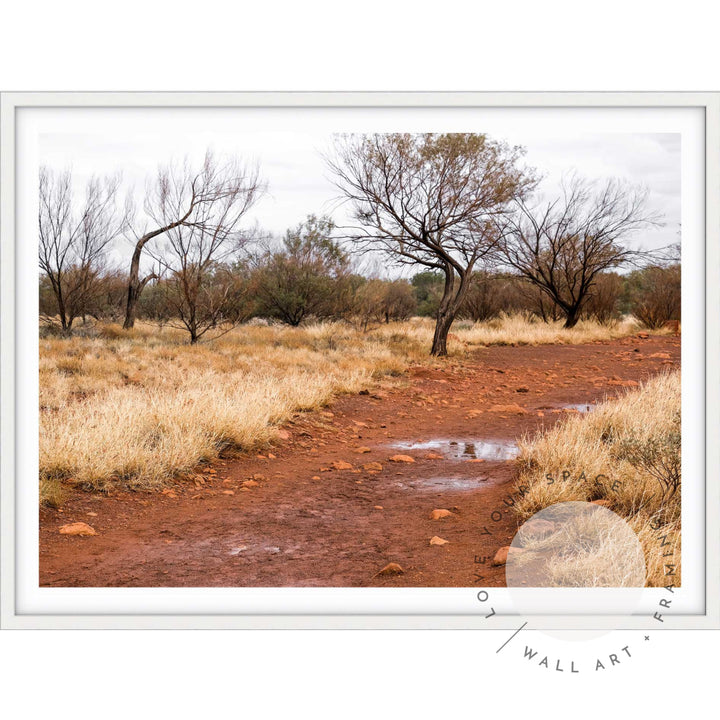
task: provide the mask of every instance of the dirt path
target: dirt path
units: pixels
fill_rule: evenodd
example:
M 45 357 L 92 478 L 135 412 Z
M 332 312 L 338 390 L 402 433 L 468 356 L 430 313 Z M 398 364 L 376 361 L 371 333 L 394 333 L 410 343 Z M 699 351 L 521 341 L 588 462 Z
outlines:
M 490 347 L 441 368 L 414 367 L 398 386 L 371 394 L 341 397 L 323 412 L 303 414 L 285 427 L 287 438 L 269 454 L 218 463 L 203 472 L 202 482 L 179 484 L 166 494 L 120 492 L 107 497 L 77 492 L 60 511 L 44 509 L 40 512 L 40 585 L 51 586 L 495 586 L 503 584 L 504 571 L 489 564 L 497 549 L 511 540 L 517 525 L 503 501 L 512 490 L 513 463 L 507 460 L 517 436 L 558 420 L 562 406 L 597 401 L 667 368 L 680 365 L 680 338 L 670 337 L 633 338 L 578 346 Z M 84 520 L 98 531 L 95 537 L 73 537 L 58 534 L 60 524 Z M 405 573 L 391 576 L 375 575 L 389 562 L 400 563 Z M 451 509 L 455 515 L 441 520 L 429 519 L 433 509 Z M 412 456 L 414 463 L 389 462 L 397 454 Z M 446 545 L 430 546 L 433 535 L 450 541 Z M 516 404 L 522 409 L 496 409 Z

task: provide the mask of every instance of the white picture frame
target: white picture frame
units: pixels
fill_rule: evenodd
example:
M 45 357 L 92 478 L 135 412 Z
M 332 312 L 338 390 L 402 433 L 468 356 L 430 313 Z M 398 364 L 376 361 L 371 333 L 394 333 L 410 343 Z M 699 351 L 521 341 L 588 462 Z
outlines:
M 17 417 L 28 385 L 17 380 L 23 357 L 17 357 L 20 304 L 16 302 L 18 270 L 17 244 L 27 240 L 19 233 L 18 176 L 23 168 L 19 140 L 24 111 L 43 108 L 145 108 L 171 110 L 175 108 L 276 108 L 292 113 L 294 108 L 466 108 L 600 108 L 655 109 L 695 108 L 704 115 L 704 168 L 696 168 L 703 174 L 704 228 L 704 269 L 702 301 L 702 340 L 683 347 L 683 357 L 701 358 L 705 375 L 684 374 L 683 383 L 692 383 L 704 400 L 701 428 L 705 455 L 694 459 L 703 469 L 704 503 L 697 521 L 705 525 L 697 565 L 702 568 L 701 601 L 695 611 L 666 612 L 664 627 L 682 629 L 720 629 L 720 444 L 720 407 L 717 394 L 720 384 L 720 325 L 717 310 L 720 306 L 720 93 L 341 93 L 3 93 L 0 99 L 0 197 L 2 349 L 1 382 L 2 399 L 1 516 L 2 523 L 0 617 L 1 628 L 178 628 L 399 628 L 516 630 L 526 620 L 534 629 L 657 629 L 659 620 L 646 610 L 632 615 L 607 612 L 552 614 L 543 609 L 553 604 L 551 595 L 538 605 L 538 611 L 521 617 L 508 606 L 498 609 L 488 618 L 487 601 L 479 598 L 480 588 L 467 588 L 468 597 L 475 596 L 465 612 L 430 612 L 431 602 L 421 602 L 419 612 L 333 611 L 332 603 L 319 604 L 316 589 L 295 589 L 303 598 L 294 603 L 292 612 L 282 612 L 282 589 L 267 590 L 272 611 L 232 612 L 232 592 L 216 612 L 197 611 L 203 589 L 104 589 L 113 595 L 111 604 L 98 595 L 98 607 L 93 613 L 78 608 L 75 588 L 40 589 L 31 608 L 23 606 L 24 590 L 18 578 L 28 546 L 18 539 L 27 526 L 18 487 L 33 478 L 16 476 L 19 433 L 26 427 Z M 43 609 L 41 596 L 55 593 L 61 600 Z M 239 589 L 262 598 L 264 589 Z M 396 593 L 387 587 L 381 593 Z

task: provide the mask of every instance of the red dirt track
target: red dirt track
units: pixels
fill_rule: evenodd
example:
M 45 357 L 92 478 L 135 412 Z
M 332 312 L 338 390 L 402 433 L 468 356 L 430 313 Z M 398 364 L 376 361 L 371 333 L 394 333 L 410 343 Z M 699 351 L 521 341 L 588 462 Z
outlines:
M 518 525 L 503 501 L 512 493 L 514 462 L 499 460 L 472 462 L 451 455 L 473 452 L 463 440 L 513 440 L 563 416 L 551 411 L 567 404 L 590 402 L 624 392 L 627 381 L 639 381 L 680 364 L 680 338 L 656 336 L 568 346 L 498 346 L 479 349 L 466 359 L 449 361 L 436 367 L 413 366 L 397 386 L 367 395 L 342 396 L 322 412 L 301 414 L 284 427 L 289 436 L 267 454 L 223 461 L 201 470 L 204 483 L 179 482 L 169 494 L 122 491 L 108 496 L 75 491 L 60 510 L 40 509 L 40 586 L 197 586 L 417 586 L 463 587 L 504 585 L 504 568 L 490 566 L 496 550 L 511 541 Z M 98 533 L 88 537 L 60 535 L 59 526 L 78 521 L 89 523 Z M 392 443 L 445 440 L 441 448 L 401 449 Z M 404 574 L 377 575 L 390 562 L 400 564 Z M 431 521 L 432 509 L 452 509 L 453 517 Z M 526 413 L 491 410 L 494 405 L 520 405 Z M 415 463 L 389 462 L 397 454 L 413 456 Z M 428 544 L 433 535 L 450 541 L 441 547 Z M 363 469 L 362 464 L 381 463 L 382 471 Z M 332 469 L 332 462 L 350 463 L 351 469 Z M 242 483 L 254 477 L 257 485 L 242 490 Z

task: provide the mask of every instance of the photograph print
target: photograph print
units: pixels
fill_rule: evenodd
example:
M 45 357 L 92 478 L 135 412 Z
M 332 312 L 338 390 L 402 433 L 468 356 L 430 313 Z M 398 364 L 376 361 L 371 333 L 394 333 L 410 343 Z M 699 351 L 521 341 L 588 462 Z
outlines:
M 472 112 L 375 109 L 120 108 L 60 110 L 38 129 L 34 181 L 37 251 L 39 587 L 44 588 L 540 588 L 681 587 L 681 290 L 683 234 L 680 133 L 657 130 L 657 123 L 604 124 L 603 112 L 501 108 Z

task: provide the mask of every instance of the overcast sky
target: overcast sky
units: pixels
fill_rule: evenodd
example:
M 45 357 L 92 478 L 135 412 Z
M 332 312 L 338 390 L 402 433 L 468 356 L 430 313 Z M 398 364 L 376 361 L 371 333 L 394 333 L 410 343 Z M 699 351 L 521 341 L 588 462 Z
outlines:
M 332 184 L 321 153 L 331 148 L 332 136 L 329 132 L 251 131 L 229 132 L 174 130 L 170 127 L 164 132 L 140 132 L 113 128 L 112 132 L 48 133 L 39 136 L 39 161 L 56 169 L 72 168 L 77 193 L 92 174 L 101 175 L 121 171 L 126 189 L 136 194 L 138 207 L 142 209 L 142 192 L 148 179 L 153 177 L 159 164 L 188 157 L 192 162 L 199 162 L 208 146 L 219 155 L 234 154 L 259 162 L 261 174 L 268 184 L 268 193 L 248 214 L 248 224 L 258 223 L 263 229 L 280 236 L 311 213 L 332 215 L 339 225 L 347 221 L 342 208 L 337 205 L 337 190 Z M 649 250 L 679 241 L 680 211 L 680 134 L 596 133 L 573 134 L 526 130 L 507 133 L 499 126 L 481 128 L 492 137 L 524 146 L 528 150 L 524 161 L 546 175 L 540 190 L 548 199 L 555 194 L 563 174 L 574 171 L 591 178 L 622 178 L 648 187 L 650 207 L 664 214 L 664 227 L 647 229 L 632 242 Z M 117 261 L 130 257 L 130 242 L 119 245 L 115 253 Z

